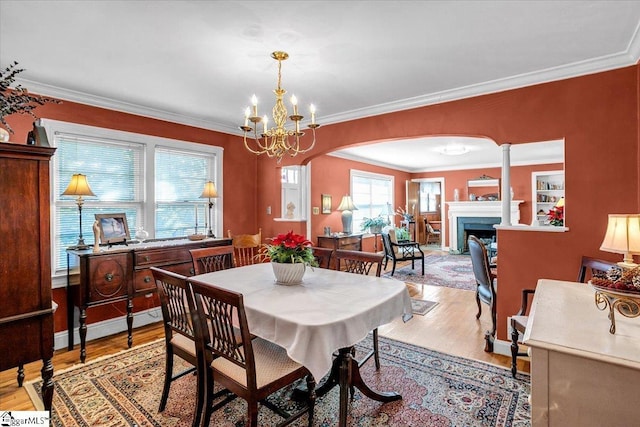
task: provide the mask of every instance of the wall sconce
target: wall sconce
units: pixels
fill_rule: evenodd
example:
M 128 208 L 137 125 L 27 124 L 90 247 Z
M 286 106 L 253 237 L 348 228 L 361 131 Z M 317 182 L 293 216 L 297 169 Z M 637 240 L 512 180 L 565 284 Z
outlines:
M 342 211 L 342 215 L 343 233 L 348 234 L 352 234 L 352 211 L 358 209 L 354 204 L 350 195 L 345 195 L 342 199 L 340 204 L 337 209 L 338 211 Z
M 633 259 L 633 254 L 640 254 L 640 214 L 609 214 L 607 228 L 604 239 L 599 250 L 616 253 L 623 254 L 623 261 L 616 264 L 624 268 L 634 268 L 638 266 Z
M 84 241 L 82 233 L 82 208 L 84 201 L 82 197 L 85 196 L 95 196 L 95 195 L 90 188 L 85 175 L 81 174 L 74 174 L 67 188 L 62 194 L 64 196 L 77 196 L 76 202 L 78 207 L 79 215 L 79 237 L 78 242 L 75 248 L 78 249 L 83 249 L 88 247 Z
M 215 237 L 212 231 L 211 224 L 212 226 L 211 210 L 212 212 L 213 203 L 212 198 L 217 198 L 218 196 L 216 187 L 213 181 L 207 181 L 205 185 L 204 189 L 200 197 L 201 198 L 208 198 L 208 216 L 209 226 L 208 230 L 207 237 L 213 238 Z

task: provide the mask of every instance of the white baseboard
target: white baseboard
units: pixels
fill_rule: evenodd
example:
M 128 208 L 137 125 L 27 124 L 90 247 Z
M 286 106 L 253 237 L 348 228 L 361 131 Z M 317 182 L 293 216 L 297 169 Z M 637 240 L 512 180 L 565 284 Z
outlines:
M 100 338 L 122 332 L 127 330 L 126 315 L 98 322 L 87 324 L 87 342 Z M 135 328 L 158 322 L 162 320 L 162 313 L 160 307 L 156 307 L 134 313 L 133 327 Z M 67 348 L 68 344 L 68 330 L 56 332 L 54 338 L 54 350 Z M 74 337 L 74 345 L 80 344 L 79 327 L 75 327 L 73 331 Z M 135 343 L 135 333 L 133 337 Z
M 507 356 L 511 357 L 511 341 L 507 341 L 496 339 L 495 341 L 494 339 L 494 344 L 493 353 Z

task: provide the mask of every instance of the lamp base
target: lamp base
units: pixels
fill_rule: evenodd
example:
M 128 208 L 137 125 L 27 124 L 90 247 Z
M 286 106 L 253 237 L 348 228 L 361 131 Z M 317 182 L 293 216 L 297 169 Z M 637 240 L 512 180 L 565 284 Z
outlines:
M 348 235 L 352 234 L 352 213 L 351 211 L 345 210 L 346 211 L 342 211 L 342 215 L 343 233 Z

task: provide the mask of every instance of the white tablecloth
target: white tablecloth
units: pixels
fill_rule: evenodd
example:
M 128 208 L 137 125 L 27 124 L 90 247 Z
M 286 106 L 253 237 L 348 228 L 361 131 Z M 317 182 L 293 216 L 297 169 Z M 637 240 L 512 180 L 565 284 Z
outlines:
M 393 279 L 381 278 L 318 268 L 307 268 L 302 284 L 294 286 L 277 285 L 270 264 L 265 263 L 194 276 L 197 280 L 242 293 L 250 330 L 253 334 L 284 347 L 291 358 L 307 367 L 318 381 L 329 372 L 332 364 L 332 355 L 337 349 L 351 346 L 362 340 L 372 330 L 402 315 L 406 322 L 412 315 L 411 301 L 404 283 Z

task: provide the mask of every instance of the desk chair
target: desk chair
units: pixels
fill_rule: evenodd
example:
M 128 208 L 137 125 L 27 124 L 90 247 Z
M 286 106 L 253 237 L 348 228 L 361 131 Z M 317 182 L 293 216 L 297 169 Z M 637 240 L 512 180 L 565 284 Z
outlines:
M 195 340 L 196 340 L 189 309 L 191 295 L 188 289 L 186 277 L 181 275 L 160 269 L 156 267 L 151 267 L 161 305 L 165 335 L 166 358 L 165 365 L 165 379 L 158 412 L 164 411 L 172 382 L 177 379 L 196 370 L 198 363 Z M 205 393 L 204 384 L 198 375 L 197 383 L 196 404 L 192 426 L 196 427 L 200 424 L 201 414 L 204 403 Z M 173 376 L 173 366 L 174 354 L 194 366 Z
M 262 243 L 261 227 L 257 234 L 244 234 L 232 235 L 231 230 L 228 230 L 228 237 L 232 239 L 232 245 L 234 249 L 234 263 L 236 267 L 255 264 L 256 262 L 256 256 Z
M 234 249 L 232 245 L 226 245 L 226 246 L 192 249 L 189 251 L 192 259 L 194 272 L 195 275 L 232 268 L 234 267 Z
M 373 271 L 376 277 L 380 277 L 382 264 L 384 257 L 383 255 L 374 253 L 348 250 L 336 250 L 336 269 L 339 271 L 343 269 L 347 272 L 365 275 L 369 275 Z M 379 370 L 380 366 L 378 344 L 378 329 L 373 329 L 373 349 L 366 355 L 358 361 L 358 366 L 361 366 L 373 356 L 376 369 Z M 353 388 L 352 393 L 353 396 Z
M 285 418 L 285 422 L 281 424 L 288 424 L 308 412 L 308 425 L 312 427 L 315 404 L 315 380 L 305 367 L 289 358 L 284 348 L 261 338 L 252 339 L 248 326 L 242 294 L 191 279 L 190 283 L 194 298 L 195 307 L 191 307 L 197 314 L 194 320 L 194 328 L 199 352 L 206 378 L 205 404 L 203 426 L 208 426 L 213 412 L 224 405 L 236 396 L 247 401 L 247 426 L 258 427 L 258 418 L 259 402 Z M 308 392 L 307 405 L 292 415 L 265 399 L 276 391 L 305 376 Z M 235 394 L 215 404 L 214 380 Z
M 487 304 L 490 309 L 492 324 L 492 330 L 485 333 L 485 339 L 486 343 L 484 351 L 489 352 L 493 352 L 493 343 L 496 331 L 497 305 L 497 297 L 496 284 L 497 278 L 491 270 L 486 247 L 476 236 L 471 235 L 468 239 L 468 245 L 471 257 L 473 271 L 477 286 L 476 289 L 476 300 L 478 307 L 478 312 L 475 318 L 479 319 L 482 311 L 481 302 Z

